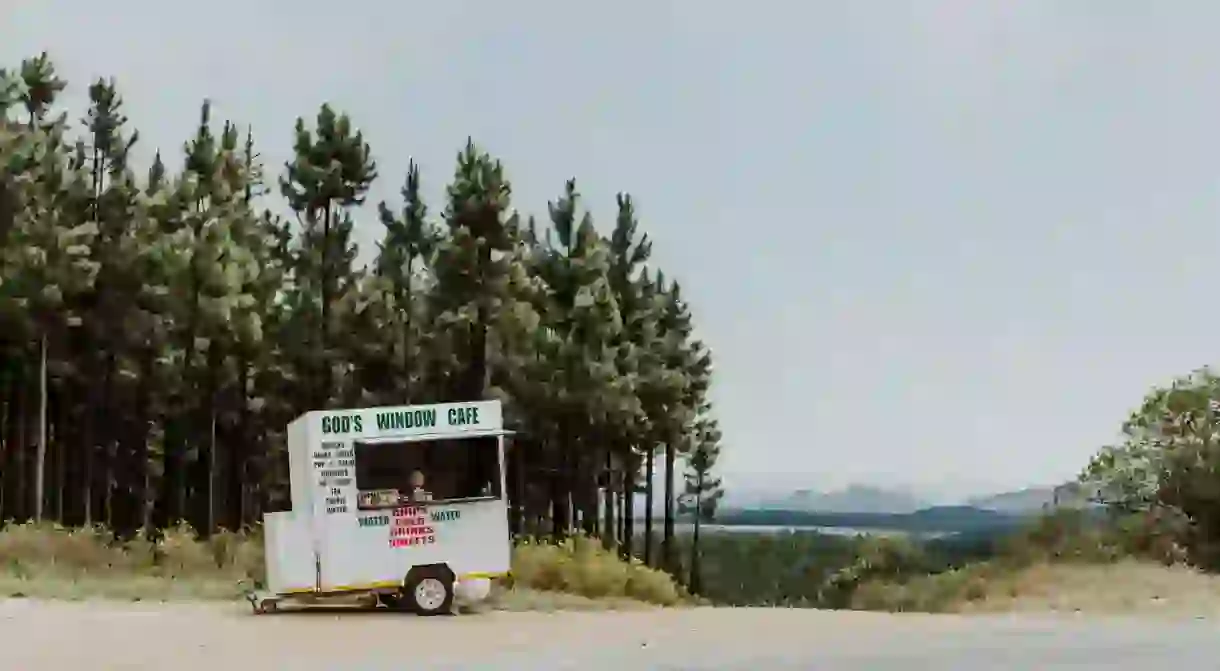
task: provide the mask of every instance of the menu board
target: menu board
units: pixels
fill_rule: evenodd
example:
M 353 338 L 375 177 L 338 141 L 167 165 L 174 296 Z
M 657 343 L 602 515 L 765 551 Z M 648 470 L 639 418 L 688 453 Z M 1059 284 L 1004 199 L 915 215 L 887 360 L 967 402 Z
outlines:
M 317 484 L 320 490 L 321 499 L 325 501 L 326 514 L 340 514 L 347 513 L 349 509 L 349 494 L 352 490 L 353 483 L 354 459 L 354 451 L 349 442 L 322 442 L 312 455 L 314 469 L 318 477 Z

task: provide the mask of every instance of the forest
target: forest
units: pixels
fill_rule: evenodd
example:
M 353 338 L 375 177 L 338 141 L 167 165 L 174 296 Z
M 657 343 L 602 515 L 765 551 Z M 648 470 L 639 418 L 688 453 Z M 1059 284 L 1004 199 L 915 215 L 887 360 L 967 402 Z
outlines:
M 374 147 L 347 115 L 325 103 L 272 139 L 292 141 L 293 157 L 284 166 L 263 166 L 254 134 L 238 120 L 213 119 L 208 101 L 201 102 L 197 127 L 178 151 L 159 151 L 149 166 L 128 160 L 140 136 L 125 114 L 121 89 L 113 78 L 88 82 L 88 109 L 61 109 L 65 82 L 46 53 L 0 73 L 0 520 L 107 526 L 121 536 L 151 533 L 184 521 L 201 535 L 247 527 L 286 504 L 285 426 L 298 414 L 317 409 L 500 398 L 515 438 L 508 473 L 514 534 L 559 537 L 581 531 L 653 564 L 676 567 L 675 518 L 681 513 L 710 517 L 722 492 L 714 471 L 722 437 L 709 396 L 714 364 L 678 282 L 651 261 L 652 245 L 628 192 L 595 224 L 574 179 L 562 184 L 540 218 L 517 209 L 507 168 L 471 140 L 460 148 L 441 203 L 424 202 L 421 168 L 412 161 L 405 175 L 379 175 L 377 152 L 410 153 L 410 147 Z M 376 179 L 403 180 L 399 202 L 364 203 Z M 360 263 L 352 232 L 378 226 L 381 239 L 369 263 Z M 649 511 L 659 496 L 664 512 L 654 532 L 652 516 L 635 509 L 636 493 Z

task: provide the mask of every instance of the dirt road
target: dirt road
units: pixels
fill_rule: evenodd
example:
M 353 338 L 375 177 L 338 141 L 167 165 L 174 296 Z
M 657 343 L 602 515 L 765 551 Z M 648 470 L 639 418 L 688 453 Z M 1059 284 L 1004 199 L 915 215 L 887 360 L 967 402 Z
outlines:
M 1170 663 L 1182 668 L 1214 668 L 1220 656 L 1220 622 L 1194 619 L 1103 619 L 1075 617 L 995 616 L 961 617 L 754 609 L 706 609 L 617 613 L 502 613 L 427 619 L 387 612 L 292 613 L 255 617 L 239 606 L 77 604 L 16 600 L 0 602 L 0 668 L 33 671 L 68 669 L 202 671 L 256 669 L 291 669 L 295 671 L 377 669 L 580 669 L 584 670 L 667 669 L 855 669 L 898 670 L 1069 669 L 1143 670 Z

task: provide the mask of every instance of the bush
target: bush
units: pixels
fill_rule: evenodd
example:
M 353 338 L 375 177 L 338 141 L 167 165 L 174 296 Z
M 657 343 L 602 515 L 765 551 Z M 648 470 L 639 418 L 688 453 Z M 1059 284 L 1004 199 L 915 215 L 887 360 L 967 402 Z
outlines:
M 512 565 L 512 584 L 547 591 L 559 591 L 592 598 L 623 597 L 663 606 L 674 605 L 684 600 L 685 596 L 671 575 L 660 570 L 649 568 L 637 560 L 624 561 L 614 552 L 605 549 L 597 538 L 577 536 L 560 543 L 533 541 L 521 541 L 514 547 Z
M 0 530 L 0 572 L 4 579 L 3 589 L 9 595 L 86 596 L 92 594 L 137 599 L 191 598 L 234 598 L 240 594 L 239 582 L 262 579 L 263 571 L 261 538 L 254 534 L 220 533 L 203 542 L 186 526 L 167 530 L 156 543 L 143 536 L 122 541 L 100 526 L 66 528 L 52 523 L 9 524 Z
M 0 590 L 11 595 L 84 596 L 95 595 L 139 599 L 195 598 L 237 598 L 241 582 L 262 582 L 265 574 L 262 537 L 258 529 L 239 533 L 223 531 L 203 541 L 186 524 L 165 531 L 155 543 L 142 536 L 124 542 L 102 527 L 65 528 L 55 524 L 24 523 L 5 526 L 0 531 Z M 602 548 L 598 540 L 578 536 L 560 544 L 528 542 L 519 544 L 513 551 L 513 576 L 509 584 L 536 590 L 563 592 L 593 599 L 630 599 L 658 605 L 675 605 L 686 598 L 670 575 L 644 566 L 638 561 L 626 562 Z

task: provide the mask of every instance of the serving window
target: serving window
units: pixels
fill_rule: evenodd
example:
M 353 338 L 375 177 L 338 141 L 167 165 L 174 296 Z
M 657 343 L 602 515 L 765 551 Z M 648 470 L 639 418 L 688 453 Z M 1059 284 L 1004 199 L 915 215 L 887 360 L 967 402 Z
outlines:
M 499 455 L 497 435 L 437 440 L 381 442 L 354 442 L 355 479 L 358 492 L 358 508 L 375 509 L 397 507 L 410 504 L 440 503 L 482 499 L 502 498 Z

